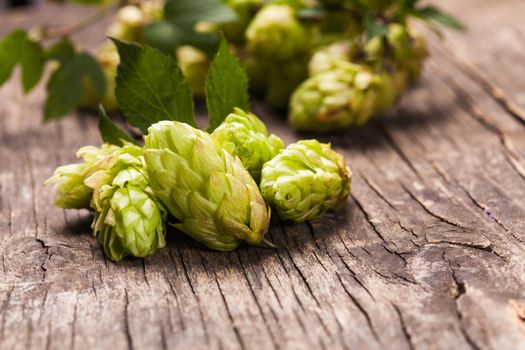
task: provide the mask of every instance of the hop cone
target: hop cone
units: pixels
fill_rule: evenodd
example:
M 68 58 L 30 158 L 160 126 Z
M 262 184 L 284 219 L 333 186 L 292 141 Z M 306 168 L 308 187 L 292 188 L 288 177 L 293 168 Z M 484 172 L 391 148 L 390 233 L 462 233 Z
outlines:
M 209 64 L 209 60 L 205 53 L 191 46 L 182 46 L 177 49 L 177 58 L 179 65 L 185 76 L 192 90 L 196 95 L 203 96 L 204 94 L 206 77 L 208 72 Z
M 263 166 L 260 188 L 263 196 L 267 202 L 273 205 L 282 219 L 300 222 L 316 218 L 328 211 L 341 207 L 345 202 L 350 191 L 351 177 L 350 169 L 346 165 L 343 156 L 332 150 L 329 144 L 322 144 L 315 140 L 303 140 L 289 146 Z
M 85 183 L 92 188 L 94 192 L 91 204 L 95 211 L 95 216 L 92 226 L 93 230 L 107 257 L 114 261 L 119 261 L 127 256 L 144 257 L 151 255 L 158 249 L 165 246 L 164 212 L 161 206 L 153 196 L 146 177 L 142 155 L 142 148 L 132 145 L 126 145 L 97 163 L 98 169 L 87 178 Z
M 247 48 L 251 54 L 263 58 L 274 61 L 285 61 L 308 51 L 309 47 L 309 36 L 308 32 L 297 19 L 295 12 L 290 6 L 284 5 L 267 5 L 257 13 L 251 22 L 246 31 Z
M 370 64 L 382 69 L 388 69 L 397 73 L 401 81 L 397 85 L 405 88 L 407 84 L 418 79 L 422 70 L 424 60 L 428 54 L 424 38 L 414 30 L 400 24 L 394 23 L 389 25 L 385 40 L 381 37 L 375 37 L 367 42 L 364 48 L 366 59 Z M 402 79 L 406 80 L 403 83 Z
M 233 155 L 239 157 L 245 167 L 256 181 L 259 181 L 262 167 L 264 163 L 273 158 L 284 145 L 281 139 L 274 135 L 269 136 L 266 128 L 263 122 L 258 119 L 254 114 L 245 112 L 239 108 L 235 108 L 233 113 L 227 116 L 223 123 L 213 131 L 212 136 L 228 151 Z
M 389 27 L 388 38 L 388 42 L 393 49 L 396 63 L 402 69 L 406 70 L 410 82 L 417 80 L 421 74 L 424 60 L 428 54 L 424 37 L 414 30 L 399 24 L 391 24 Z
M 348 63 L 343 67 L 318 74 L 308 79 L 297 88 L 291 98 L 290 105 L 289 119 L 291 124 L 298 129 L 306 131 L 326 132 L 336 130 L 353 125 L 361 125 L 367 122 L 371 117 L 393 105 L 396 96 L 392 91 L 392 81 L 389 75 L 375 73 L 363 66 Z
M 121 8 L 117 13 L 116 21 L 109 27 L 107 33 L 109 37 L 112 37 L 127 41 L 133 41 L 137 42 L 142 40 L 142 31 L 147 22 L 146 21 L 146 16 L 140 7 L 132 5 L 128 5 Z
M 50 178 L 45 181 L 44 185 L 53 184 L 57 184 L 57 192 L 54 203 L 56 207 L 71 209 L 89 208 L 91 198 L 92 190 L 84 184 L 84 172 L 87 165 L 82 163 L 77 164 L 71 164 L 58 167 Z
M 179 222 L 174 226 L 212 249 L 226 251 L 234 249 L 244 240 L 251 244 L 260 244 L 269 225 L 270 213 L 256 184 L 239 159 L 225 150 L 208 134 L 183 123 L 163 121 L 151 126 L 145 139 L 145 159 L 151 186 L 156 196 L 162 201 L 169 211 Z
M 108 155 L 112 150 L 114 146 L 105 145 L 101 149 L 91 146 L 87 146 L 80 149 L 77 153 L 77 157 L 81 158 L 85 161 L 82 163 L 71 164 L 58 167 L 52 176 L 43 183 L 47 186 L 53 184 L 57 186 L 57 191 L 54 203 L 56 207 L 68 209 L 73 209 L 90 208 L 90 203 L 92 195 L 92 189 L 84 184 L 85 179 L 89 176 L 93 165 L 101 159 Z
M 263 5 L 263 0 L 225 0 L 228 6 L 234 10 L 237 16 L 235 21 L 226 23 L 221 26 L 221 29 L 228 41 L 228 42 L 236 44 L 242 44 L 244 41 L 244 34 L 248 25 L 257 11 L 257 9 Z

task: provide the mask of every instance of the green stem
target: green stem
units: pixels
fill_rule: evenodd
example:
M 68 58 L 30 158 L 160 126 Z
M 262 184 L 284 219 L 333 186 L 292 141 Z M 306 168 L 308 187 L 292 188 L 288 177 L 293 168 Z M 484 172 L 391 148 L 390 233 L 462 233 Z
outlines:
M 62 38 L 70 36 L 83 30 L 89 27 L 117 11 L 117 10 L 128 2 L 125 0 L 117 0 L 102 8 L 98 11 L 89 16 L 82 20 L 72 25 L 61 27 L 54 28 L 50 28 L 42 27 L 38 29 L 36 36 L 41 40 Z

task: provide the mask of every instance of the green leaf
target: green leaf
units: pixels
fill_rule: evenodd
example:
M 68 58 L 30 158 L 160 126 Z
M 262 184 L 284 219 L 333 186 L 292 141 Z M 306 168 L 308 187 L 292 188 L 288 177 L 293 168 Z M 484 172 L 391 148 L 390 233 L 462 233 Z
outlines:
M 388 27 L 384 24 L 377 21 L 373 18 L 369 16 L 365 18 L 365 28 L 367 35 L 369 38 L 373 38 L 377 36 L 386 36 L 388 32 Z
M 22 84 L 25 93 L 29 92 L 38 82 L 42 76 L 45 59 L 44 53 L 40 43 L 31 40 L 25 30 L 18 29 L 10 33 L 0 44 L 0 86 L 11 76 L 12 71 L 16 64 L 22 65 Z
M 156 48 L 169 55 L 174 55 L 177 47 L 183 45 L 185 39 L 183 31 L 175 25 L 170 22 L 164 21 L 152 23 L 145 27 L 144 32 L 144 39 L 147 44 Z
M 138 145 L 138 142 L 131 137 L 125 132 L 116 125 L 107 115 L 101 104 L 98 109 L 99 113 L 99 130 L 103 141 L 107 143 L 113 144 L 119 146 L 123 146 L 123 141 L 133 143 Z
M 322 19 L 327 16 L 330 12 L 323 8 L 303 8 L 305 9 L 300 9 L 297 11 L 297 15 L 299 19 L 304 20 L 313 20 L 317 21 Z
M 238 107 L 245 110 L 249 110 L 248 91 L 248 79 L 246 73 L 234 54 L 230 52 L 227 41 L 223 38 L 218 51 L 210 66 L 209 73 L 206 82 L 206 101 L 210 122 L 210 131 L 214 130 L 225 118 L 228 114 L 232 112 L 234 107 Z
M 194 114 L 193 99 L 190 87 L 177 63 L 174 58 L 166 55 L 154 48 L 147 46 L 143 48 L 137 45 L 120 41 L 116 39 L 112 39 L 117 47 L 121 61 L 118 67 L 117 78 L 116 97 L 123 112 L 129 123 L 139 128 L 145 133 L 150 125 L 161 120 L 175 120 L 197 126 Z
M 216 53 L 220 40 L 220 36 L 216 33 L 202 33 L 179 27 L 171 22 L 163 21 L 150 24 L 144 29 L 144 37 L 146 44 L 154 47 L 169 55 L 174 55 L 178 46 L 189 45 L 195 47 L 206 53 L 210 58 Z
M 188 45 L 193 46 L 206 53 L 209 57 L 213 57 L 213 55 L 217 52 L 221 39 L 220 35 L 216 33 L 202 33 L 194 31 L 189 31 L 185 33 L 185 40 L 183 45 Z
M 164 17 L 181 28 L 188 29 L 193 29 L 194 25 L 198 22 L 204 21 L 209 22 L 220 23 L 231 22 L 237 19 L 237 15 L 231 8 L 227 6 L 223 0 L 166 0 L 164 11 Z
M 95 92 L 101 96 L 104 96 L 106 85 L 105 77 L 98 62 L 93 57 L 86 53 L 82 53 L 78 54 L 70 51 L 67 44 L 63 43 L 61 46 L 55 47 L 53 52 L 48 52 L 49 57 L 55 57 L 60 63 L 59 67 L 54 71 L 49 80 L 46 87 L 48 94 L 44 109 L 44 120 L 47 121 L 58 118 L 72 111 L 78 106 L 82 99 L 83 83 L 83 79 L 90 79 Z
M 427 20 L 431 20 L 456 30 L 464 30 L 465 26 L 458 20 L 451 16 L 432 6 L 429 6 L 418 9 L 411 13 L 416 17 Z
M 54 59 L 58 60 L 62 62 L 70 58 L 75 55 L 75 49 L 73 45 L 68 39 L 63 39 L 58 42 L 49 48 L 45 54 L 48 59 Z
M 100 98 L 104 97 L 106 90 L 106 78 L 104 73 L 100 65 L 97 60 L 90 55 L 86 53 L 82 53 L 78 55 L 79 64 L 83 67 L 83 75 L 91 81 L 94 91 Z
M 51 76 L 46 87 L 48 94 L 44 109 L 44 120 L 47 121 L 60 117 L 72 111 L 77 106 L 81 99 L 82 95 L 82 77 L 80 73 L 82 68 L 79 64 L 76 55 L 67 60 L 64 60 L 55 72 Z
M 173 54 L 178 46 L 191 45 L 205 52 L 211 57 L 217 50 L 220 40 L 218 33 L 198 32 L 195 29 L 195 25 L 200 22 L 204 22 L 222 23 L 231 22 L 237 20 L 237 14 L 222 0 L 167 0 L 164 9 L 164 13 L 165 21 L 152 24 L 147 27 L 145 31 L 145 40 L 147 44 L 153 46 L 166 53 Z

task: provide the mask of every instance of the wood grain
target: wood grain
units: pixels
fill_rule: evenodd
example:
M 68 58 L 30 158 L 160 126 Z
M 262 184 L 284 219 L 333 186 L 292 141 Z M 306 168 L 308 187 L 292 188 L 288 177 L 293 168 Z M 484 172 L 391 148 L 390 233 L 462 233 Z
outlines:
M 11 82 L 0 90 L 0 349 L 126 349 L 188 348 L 233 349 L 350 349 L 525 349 L 525 81 L 525 49 L 523 45 L 525 4 L 519 0 L 446 0 L 439 5 L 458 15 L 470 28 L 466 34 L 447 33 L 445 42 L 429 35 L 431 54 L 422 81 L 405 96 L 396 111 L 360 129 L 319 137 L 344 154 L 354 173 L 352 195 L 343 210 L 309 223 L 292 225 L 273 218 L 268 237 L 280 247 L 275 250 L 244 246 L 229 254 L 209 251 L 172 230 L 168 234 L 168 247 L 152 257 L 113 263 L 106 260 L 90 231 L 90 213 L 81 211 L 64 211 L 52 207 L 53 190 L 41 185 L 57 165 L 73 161 L 76 149 L 85 144 L 100 144 L 94 117 L 79 113 L 55 123 L 41 124 L 42 86 L 26 98 L 17 82 Z M 76 7 L 68 7 L 57 20 L 55 7 L 47 6 L 30 13 L 0 16 L 2 34 L 16 26 L 53 20 L 67 22 L 85 15 Z M 287 142 L 314 135 L 295 135 L 281 117 L 258 103 L 254 110 Z M 98 28 L 78 35 L 89 48 L 95 46 Z

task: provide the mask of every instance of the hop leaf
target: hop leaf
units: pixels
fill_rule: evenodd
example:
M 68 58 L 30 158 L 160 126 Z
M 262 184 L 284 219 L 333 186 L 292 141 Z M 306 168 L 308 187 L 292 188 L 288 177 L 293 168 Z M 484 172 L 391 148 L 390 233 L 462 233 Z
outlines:
M 0 85 L 2 85 L 10 76 L 15 65 L 20 64 L 22 67 L 22 82 L 24 90 L 27 93 L 36 85 L 42 76 L 45 57 L 40 43 L 31 40 L 28 35 L 24 30 L 19 29 L 12 32 L 0 42 L 0 75 Z
M 269 136 L 266 128 L 263 122 L 258 119 L 254 114 L 245 112 L 241 109 L 235 108 L 233 113 L 229 114 L 222 124 L 213 131 L 212 136 L 227 150 L 233 155 L 239 157 L 246 168 L 255 180 L 259 181 L 261 169 L 264 163 L 273 158 L 284 145 L 281 139 L 274 135 Z
M 47 121 L 63 116 L 82 104 L 82 95 L 86 87 L 84 82 L 89 82 L 89 86 L 92 94 L 100 98 L 104 96 L 106 89 L 106 77 L 99 63 L 89 54 L 85 52 L 76 52 L 73 46 L 69 41 L 63 40 L 54 45 L 48 52 L 48 57 L 53 58 L 58 60 L 60 64 L 51 76 L 46 86 L 48 96 L 44 108 L 44 120 Z
M 183 123 L 166 121 L 161 121 L 151 126 L 145 139 L 145 159 L 151 186 L 155 194 L 179 222 L 174 226 L 212 249 L 226 251 L 234 249 L 244 240 L 251 244 L 260 244 L 269 224 L 270 213 L 254 181 L 239 159 L 231 155 L 206 133 Z
M 351 176 L 351 170 L 346 166 L 343 156 L 332 150 L 329 144 L 322 144 L 315 140 L 303 140 L 289 146 L 263 166 L 260 188 L 263 196 L 267 202 L 273 205 L 282 219 L 300 222 L 317 218 L 329 210 L 337 209 L 343 205 L 350 192 Z

